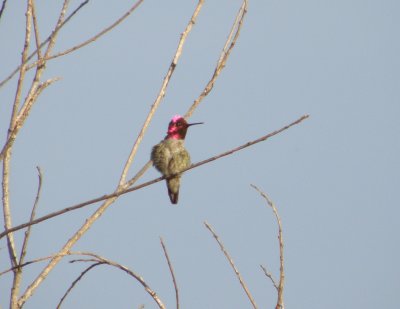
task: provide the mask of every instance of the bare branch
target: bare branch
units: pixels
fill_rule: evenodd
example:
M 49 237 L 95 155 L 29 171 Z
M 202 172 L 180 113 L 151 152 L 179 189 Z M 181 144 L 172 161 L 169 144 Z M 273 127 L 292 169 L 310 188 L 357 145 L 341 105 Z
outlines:
M 36 100 L 43 90 L 56 81 L 60 80 L 60 77 L 55 77 L 44 82 L 38 85 L 35 92 L 30 96 L 28 100 L 19 113 L 18 117 L 15 121 L 13 128 L 10 132 L 7 140 L 2 149 L 0 153 L 0 161 L 4 159 L 4 156 L 6 152 L 13 144 L 21 127 L 22 127 L 30 112 L 32 107 Z
M 38 174 L 38 187 L 36 196 L 33 207 L 31 213 L 29 222 L 31 222 L 35 219 L 36 209 L 39 201 L 42 184 L 42 173 L 40 167 L 37 166 Z M 27 245 L 29 240 L 32 225 L 29 225 L 25 233 L 19 261 L 18 265 L 20 265 L 24 263 L 24 259 L 26 254 Z
M 219 238 L 219 237 L 214 231 L 210 225 L 206 222 L 204 222 L 204 223 L 206 227 L 212 234 L 216 240 L 219 245 L 221 250 L 224 254 L 225 256 L 228 260 L 238 279 L 248 298 L 254 308 L 256 309 L 258 308 L 256 304 L 241 275 L 234 263 L 233 259 L 232 259 L 222 243 Z
M 73 281 L 70 286 L 64 294 L 56 307 L 57 309 L 61 307 L 62 304 L 66 298 L 72 290 L 76 285 L 83 277 L 85 275 L 91 270 L 95 267 L 103 264 L 103 262 L 96 262 L 85 269 L 78 277 L 78 278 Z
M 176 308 L 179 309 L 179 292 L 178 287 L 174 273 L 174 271 L 165 245 L 163 240 L 161 236 L 160 239 L 160 240 L 168 265 L 172 278 L 175 291 L 176 299 Z
M 39 258 L 26 262 L 25 262 L 14 267 L 8 269 L 1 272 L 0 271 L 0 276 L 1 276 L 11 271 L 14 271 L 15 269 L 22 268 L 31 264 L 38 263 L 36 262 L 41 262 L 52 258 L 55 255 L 50 255 L 45 257 Z
M 11 80 L 14 75 L 20 70 L 21 66 L 26 64 L 29 61 L 38 53 L 39 49 L 43 48 L 50 40 L 52 35 L 49 35 L 46 40 L 40 44 L 39 48 L 37 49 L 27 57 L 25 61 L 6 77 L 0 84 L 0 88 L 6 84 L 9 80 Z M 58 29 L 59 31 L 81 8 L 89 2 L 89 0 L 86 0 L 80 4 L 62 23 Z M 29 69 L 35 66 L 30 66 L 28 69 Z
M 91 262 L 98 263 L 98 265 L 107 265 L 115 267 L 125 272 L 134 278 L 143 286 L 146 291 L 153 299 L 157 304 L 160 309 L 165 309 L 165 306 L 161 300 L 156 293 L 149 286 L 144 280 L 141 276 L 132 271 L 128 268 L 118 263 L 105 258 L 95 254 L 88 252 L 71 252 L 70 255 L 81 255 L 93 257 L 90 259 L 80 259 L 72 260 L 71 263 L 78 262 Z
M 114 197 L 108 199 L 92 214 L 66 243 L 56 256 L 52 259 L 36 278 L 27 288 L 18 301 L 18 305 L 21 307 L 43 281 L 54 267 L 58 264 L 62 256 L 66 254 L 71 248 L 87 231 L 93 224 L 117 198 L 121 194 L 119 194 Z M 183 44 L 201 7 L 201 3 L 205 0 L 201 0 L 197 6 L 189 24 L 185 31 L 182 35 L 178 47 L 177 51 L 166 77 L 165 78 L 158 98 L 154 103 L 148 116 L 125 164 L 120 180 L 119 184 L 116 189 L 115 193 L 118 193 L 123 190 L 127 189 L 125 182 L 126 175 L 132 163 L 134 157 L 148 125 L 157 107 L 164 95 L 166 87 L 173 72 L 182 51 Z M 49 47 L 44 57 L 48 57 L 48 52 L 52 44 L 52 38 L 49 43 Z
M 9 181 L 11 153 L 10 147 L 7 147 L 2 154 L 4 158 L 3 162 L 2 185 L 2 197 L 4 226 L 6 230 L 12 227 L 12 220 L 10 202 Z M 13 279 L 10 298 L 10 307 L 15 309 L 17 302 L 20 285 L 22 274 L 20 268 L 15 268 L 18 264 L 17 255 L 15 245 L 14 236 L 12 233 L 7 235 L 7 245 L 11 266 L 13 269 Z M 12 130 L 17 122 L 17 118 L 26 71 L 26 67 L 22 65 L 19 74 L 18 82 L 12 109 L 7 137 L 10 138 Z M 25 16 L 25 36 L 22 54 L 21 63 L 24 63 L 28 54 L 30 44 L 31 32 L 32 2 L 32 0 L 28 0 Z
M 128 11 L 112 24 L 104 29 L 94 36 L 79 44 L 62 52 L 60 52 L 54 55 L 47 57 L 46 60 L 49 60 L 60 57 L 75 51 L 95 41 L 99 38 L 107 33 L 124 21 L 131 13 L 139 7 L 139 5 L 145 0 L 138 0 Z M 31 66 L 35 66 L 34 62 Z
M 212 77 L 205 87 L 205 88 L 186 113 L 184 117 L 189 118 L 200 103 L 211 91 L 216 80 L 222 70 L 225 66 L 225 64 L 229 56 L 230 52 L 233 48 L 239 35 L 240 30 L 245 14 L 247 10 L 247 0 L 245 0 L 242 5 L 242 6 L 237 15 L 234 23 L 231 30 L 220 56 L 219 60 L 217 64 Z M 128 187 L 132 186 L 151 166 L 152 162 L 150 160 L 134 177 L 127 182 Z M 232 38 L 233 34 L 235 29 L 236 29 L 235 35 L 233 41 Z
M 133 146 L 129 156 L 126 162 L 121 175 L 119 183 L 120 187 L 125 184 L 126 176 L 136 154 L 138 148 L 143 138 L 148 126 L 154 115 L 157 109 L 165 95 L 167 87 L 180 57 L 182 53 L 184 44 L 188 35 L 192 28 L 202 7 L 204 0 L 199 0 L 199 1 L 189 22 L 181 36 L 180 40 L 178 44 L 177 49 L 174 56 L 167 73 L 163 81 L 161 88 L 157 97 L 152 106 Z
M 7 1 L 8 0 L 3 0 L 3 1 L 0 11 L 0 21 L 1 19 L 1 18 L 5 9 Z
M 240 33 L 241 28 L 243 23 L 244 17 L 247 11 L 247 0 L 244 0 L 234 22 L 229 35 L 220 56 L 212 77 L 209 81 L 200 95 L 194 102 L 187 112 L 184 117 L 189 118 L 200 103 L 212 90 L 215 82 L 218 77 L 223 69 L 229 57 L 230 53 L 235 45 Z
M 0 239 L 9 233 L 19 230 L 26 227 L 30 225 L 37 224 L 41 222 L 55 217 L 71 211 L 76 210 L 81 208 L 95 203 L 113 198 L 135 191 L 166 179 L 165 177 L 160 177 L 133 187 L 109 194 L 104 195 L 100 197 L 89 200 L 57 211 L 36 219 L 31 222 L 25 223 L 11 228 L 0 233 Z M 229 155 L 260 142 L 264 141 L 282 132 L 299 123 L 309 117 L 308 115 L 305 115 L 288 125 L 282 128 L 253 141 L 247 143 L 218 155 L 210 158 L 191 165 L 188 169 L 184 170 L 182 173 L 208 163 Z
M 278 225 L 278 233 L 280 257 L 280 275 L 279 284 L 277 288 L 278 292 L 278 298 L 277 302 L 276 309 L 283 309 L 284 307 L 283 294 L 285 277 L 284 264 L 284 243 L 282 233 L 282 227 L 281 220 L 275 205 L 269 197 L 255 185 L 251 185 L 255 190 L 259 192 L 262 197 L 266 200 L 268 204 L 272 209 L 275 215 Z M 276 287 L 275 281 L 269 276 L 275 286 Z
M 275 280 L 270 272 L 268 272 L 268 270 L 262 265 L 260 265 L 260 266 L 264 273 L 272 282 L 277 291 L 278 291 L 278 287 L 279 288 Z
M 40 41 L 39 30 L 37 21 L 37 17 L 35 4 L 34 0 L 32 0 L 32 17 L 34 28 L 35 36 L 35 40 L 37 51 L 38 58 L 39 62 L 37 63 L 41 63 L 41 59 L 42 57 L 40 49 Z

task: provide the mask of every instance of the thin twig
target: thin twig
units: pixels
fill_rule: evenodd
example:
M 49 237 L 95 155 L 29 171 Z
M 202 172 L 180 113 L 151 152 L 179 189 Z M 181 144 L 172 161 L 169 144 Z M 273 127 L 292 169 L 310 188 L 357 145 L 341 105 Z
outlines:
M 102 262 L 96 262 L 88 267 L 72 282 L 70 286 L 64 294 L 56 307 L 57 309 L 61 307 L 62 304 L 66 298 L 72 290 L 76 285 L 83 277 L 85 275 L 91 270 L 95 267 L 100 265 L 105 264 Z
M 29 222 L 31 222 L 35 219 L 36 210 L 40 197 L 41 190 L 42 184 L 42 173 L 40 167 L 37 166 L 38 176 L 38 187 L 36 196 L 33 207 L 31 213 Z M 31 231 L 32 225 L 29 225 L 26 231 L 25 230 L 25 234 L 21 251 L 19 262 L 18 264 L 20 265 L 24 263 L 24 260 L 26 253 L 27 246 L 29 239 Z
M 71 263 L 78 262 L 90 262 L 99 263 L 99 265 L 107 265 L 115 267 L 125 272 L 134 278 L 143 286 L 146 291 L 153 299 L 157 304 L 160 309 L 165 309 L 165 306 L 154 290 L 152 290 L 142 277 L 134 272 L 128 268 L 118 263 L 105 258 L 93 253 L 89 252 L 71 252 L 70 255 L 81 255 L 93 257 L 89 259 L 76 259 L 71 261 Z
M 264 273 L 272 282 L 277 291 L 278 291 L 279 288 L 274 278 L 273 279 L 273 275 L 269 272 L 268 271 L 263 265 L 260 265 L 260 266 Z
M 182 34 L 172 61 L 165 77 L 164 78 L 162 85 L 157 97 L 152 105 L 150 110 L 141 129 L 133 146 L 124 167 L 120 177 L 119 186 L 125 185 L 126 176 L 135 156 L 139 146 L 150 123 L 157 109 L 165 95 L 167 87 L 175 69 L 178 63 L 178 61 L 182 53 L 184 44 L 189 33 L 190 33 L 205 0 L 199 0 L 199 1 L 188 24 L 187 24 L 186 28 Z
M 165 245 L 163 240 L 161 236 L 160 239 L 160 240 L 168 265 L 172 278 L 175 292 L 176 300 L 176 308 L 179 309 L 180 305 L 179 304 L 179 292 L 178 287 L 174 273 L 174 271 Z
M 45 61 L 50 60 L 66 55 L 79 49 L 91 43 L 92 43 L 117 26 L 122 22 L 135 10 L 139 7 L 139 5 L 145 0 L 138 0 L 128 11 L 113 23 L 109 26 L 104 29 L 97 34 L 83 42 L 75 46 L 64 51 L 48 57 L 46 57 Z M 36 65 L 35 62 L 28 67 L 32 67 Z
M 2 149 L 0 153 L 0 161 L 4 159 L 4 156 L 7 150 L 12 146 L 16 139 L 18 133 L 28 116 L 34 103 L 43 90 L 56 81 L 60 80 L 60 77 L 55 77 L 44 82 L 38 85 L 34 94 L 30 96 L 27 102 L 21 110 L 18 117 L 15 122 L 13 129 L 9 131 L 10 133 L 7 140 Z
M 285 277 L 284 264 L 284 243 L 282 233 L 282 225 L 281 220 L 276 207 L 272 201 L 267 194 L 262 191 L 256 186 L 252 184 L 251 186 L 257 191 L 259 192 L 262 197 L 266 200 L 268 204 L 272 209 L 276 218 L 278 226 L 279 252 L 280 250 L 280 276 L 279 283 L 277 288 L 278 292 L 278 298 L 277 302 L 276 309 L 283 309 L 284 307 L 283 294 Z M 275 281 L 269 276 L 272 281 L 276 287 Z
M 141 169 L 139 172 L 137 172 L 135 176 L 130 179 L 130 180 L 126 182 L 126 187 L 130 187 L 140 179 L 144 174 L 152 165 L 152 161 L 150 159 Z
M 212 234 L 216 240 L 219 245 L 221 250 L 224 254 L 225 256 L 228 260 L 238 279 L 248 298 L 254 308 L 256 309 L 258 308 L 251 294 L 240 273 L 234 263 L 233 259 L 232 259 L 222 243 L 219 238 L 219 237 L 214 231 L 210 225 L 206 222 L 204 222 L 204 223 L 206 227 Z
M 30 225 L 37 224 L 41 222 L 55 217 L 71 211 L 76 210 L 89 205 L 112 198 L 113 198 L 135 191 L 166 179 L 165 177 L 160 177 L 141 184 L 121 191 L 108 194 L 65 208 L 36 219 L 34 221 L 21 224 L 13 227 L 0 233 L 0 239 L 9 233 L 22 229 Z M 184 170 L 182 173 L 188 170 L 193 169 L 210 162 L 232 154 L 243 149 L 251 146 L 255 144 L 266 140 L 282 132 L 299 123 L 309 117 L 308 115 L 304 115 L 295 121 L 290 124 L 285 126 L 280 129 L 266 135 L 260 138 L 250 142 L 248 142 L 240 146 L 220 154 L 199 162 L 191 165 L 188 169 Z
M 194 102 L 187 112 L 184 117 L 189 118 L 200 103 L 211 91 L 213 88 L 216 80 L 225 66 L 226 63 L 229 57 L 230 53 L 235 45 L 240 33 L 241 28 L 243 23 L 244 17 L 247 11 L 247 0 L 244 0 L 240 9 L 231 28 L 230 34 L 229 34 L 224 46 L 217 64 L 212 77 L 207 84 L 204 89 L 199 96 Z
M 35 39 L 36 46 L 37 50 L 38 60 L 39 62 L 37 63 L 41 63 L 41 59 L 42 57 L 40 47 L 40 40 L 39 29 L 37 21 L 37 16 L 36 12 L 35 1 L 33 0 L 32 3 L 32 18 L 34 27 Z
M 39 258 L 26 262 L 23 263 L 16 266 L 0 272 L 0 276 L 1 276 L 11 271 L 13 271 L 18 268 L 22 268 L 21 269 L 26 266 L 39 262 L 40 262 L 51 259 L 55 255 L 52 255 L 48 256 Z
M 26 64 L 29 61 L 38 53 L 39 49 L 43 48 L 50 40 L 52 35 L 49 35 L 46 40 L 40 44 L 39 48 L 37 49 L 29 55 L 23 63 L 19 66 L 12 72 L 2 81 L 0 83 L 0 88 L 5 85 L 8 81 L 12 79 L 16 73 L 20 70 L 21 66 Z M 62 23 L 58 29 L 59 31 L 81 8 L 89 2 L 89 0 L 86 0 L 80 4 Z
M 3 1 L 0 11 L 0 21 L 1 19 L 1 18 L 5 9 L 7 1 L 8 0 L 3 0 Z

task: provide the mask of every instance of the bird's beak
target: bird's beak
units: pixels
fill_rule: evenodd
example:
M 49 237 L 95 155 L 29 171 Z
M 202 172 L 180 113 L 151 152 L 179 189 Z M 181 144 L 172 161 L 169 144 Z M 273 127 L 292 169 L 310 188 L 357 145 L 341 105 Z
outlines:
M 204 124 L 203 122 L 200 122 L 196 123 L 192 123 L 188 124 L 188 127 L 191 126 L 195 125 Z

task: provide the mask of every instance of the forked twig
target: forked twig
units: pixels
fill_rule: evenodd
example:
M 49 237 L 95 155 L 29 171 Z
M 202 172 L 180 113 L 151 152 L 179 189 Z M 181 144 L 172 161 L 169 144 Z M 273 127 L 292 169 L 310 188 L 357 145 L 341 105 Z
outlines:
M 113 23 L 92 37 L 79 44 L 68 49 L 62 52 L 60 52 L 51 56 L 46 57 L 45 61 L 50 60 L 66 55 L 79 49 L 91 43 L 92 43 L 110 31 L 121 23 L 134 11 L 135 11 L 144 0 L 138 0 L 133 6 L 118 19 Z M 35 62 L 28 67 L 29 68 L 36 66 L 38 64 Z
M 174 271 L 165 245 L 163 240 L 161 236 L 160 239 L 160 240 L 168 265 L 172 278 L 175 292 L 176 300 L 176 308 L 179 309 L 180 305 L 179 304 L 179 292 L 178 287 L 174 273 Z
M 206 227 L 212 234 L 216 240 L 219 245 L 221 250 L 224 254 L 225 256 L 228 260 L 238 279 L 248 298 L 254 308 L 256 309 L 258 308 L 251 294 L 240 273 L 234 263 L 233 259 L 232 259 L 222 243 L 219 238 L 219 237 L 214 231 L 210 225 L 206 222 L 204 222 L 204 223 Z
M 79 281 L 91 270 L 95 267 L 101 265 L 105 263 L 101 262 L 95 262 L 95 263 L 86 268 L 84 271 L 82 271 L 80 275 L 72 282 L 70 286 L 64 294 L 56 307 L 57 309 L 61 307 L 62 304 L 66 298 Z
M 52 35 L 48 36 L 46 40 L 40 44 L 38 48 L 27 57 L 23 63 L 19 66 L 12 72 L 2 81 L 0 83 L 0 88 L 5 85 L 8 81 L 12 79 L 16 73 L 20 70 L 21 66 L 26 65 L 26 63 L 32 59 L 39 51 L 39 49 L 43 48 L 50 40 L 52 36 Z M 79 5 L 62 23 L 59 27 L 58 30 L 60 30 L 81 8 L 89 2 L 89 0 L 86 0 Z
M 18 301 L 18 304 L 21 308 L 28 298 L 31 297 L 34 292 L 47 276 L 54 267 L 58 264 L 61 259 L 61 256 L 65 255 L 71 248 L 87 231 L 93 224 L 119 196 L 119 192 L 127 189 L 125 182 L 126 175 L 131 165 L 136 152 L 137 148 L 141 141 L 154 112 L 161 100 L 164 96 L 167 85 L 182 51 L 183 44 L 194 23 L 195 19 L 199 12 L 204 0 L 200 0 L 191 18 L 188 26 L 184 33 L 183 33 L 176 52 L 175 56 L 162 85 L 159 96 L 153 104 L 152 108 L 141 130 L 121 173 L 120 181 L 115 191 L 116 195 L 105 200 L 103 204 L 92 214 L 64 245 L 57 255 L 49 262 L 34 280 L 27 288 Z M 49 55 L 46 53 L 45 58 Z M 49 47 L 52 41 L 50 40 Z
M 254 189 L 259 192 L 262 197 L 266 200 L 268 204 L 272 209 L 276 218 L 278 226 L 279 251 L 280 253 L 280 273 L 279 284 L 277 285 L 271 274 L 268 273 L 265 268 L 261 266 L 265 273 L 272 281 L 278 292 L 278 297 L 276 307 L 276 309 L 284 309 L 284 303 L 283 296 L 285 276 L 284 265 L 284 243 L 282 233 L 282 227 L 281 220 L 275 205 L 269 197 L 255 185 L 251 184 Z
M 187 112 L 184 117 L 189 118 L 200 103 L 212 90 L 215 82 L 218 77 L 223 69 L 229 57 L 230 53 L 235 45 L 240 33 L 241 28 L 243 23 L 244 17 L 247 11 L 247 0 L 244 0 L 237 14 L 234 22 L 231 28 L 230 34 L 228 36 L 213 74 L 211 78 L 200 95 L 194 102 Z

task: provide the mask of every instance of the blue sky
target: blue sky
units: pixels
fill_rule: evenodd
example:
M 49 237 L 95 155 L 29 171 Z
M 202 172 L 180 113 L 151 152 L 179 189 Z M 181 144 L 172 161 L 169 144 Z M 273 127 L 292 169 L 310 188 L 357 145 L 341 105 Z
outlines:
M 400 3 L 396 1 L 251 1 L 239 40 L 213 90 L 192 116 L 191 121 L 205 121 L 204 125 L 189 129 L 186 145 L 195 163 L 278 129 L 307 113 L 311 117 L 299 125 L 265 142 L 188 172 L 183 176 L 179 205 L 171 207 L 164 182 L 119 198 L 76 245 L 73 250 L 90 251 L 121 263 L 143 276 L 169 308 L 174 307 L 174 291 L 159 239 L 163 237 L 174 266 L 180 291 L 182 308 L 250 308 L 250 304 L 217 244 L 203 224 L 204 220 L 213 226 L 230 253 L 259 306 L 272 308 L 276 301 L 276 292 L 258 265 L 265 265 L 277 278 L 279 263 L 276 222 L 271 210 L 250 184 L 255 184 L 273 199 L 283 222 L 286 273 L 285 302 L 287 308 L 398 308 L 400 242 L 398 195 L 400 167 L 400 112 L 400 42 L 398 38 Z M 73 54 L 49 62 L 43 79 L 58 76 L 62 79 L 43 92 L 14 145 L 10 180 L 13 223 L 27 222 L 37 187 L 36 165 L 43 170 L 43 186 L 38 212 L 38 216 L 114 191 L 122 168 L 171 62 L 180 36 L 198 1 L 146 1 L 121 25 L 97 41 Z M 132 177 L 149 159 L 151 147 L 164 137 L 170 118 L 176 114 L 184 114 L 203 89 L 212 73 L 241 2 L 224 0 L 206 2 L 189 37 L 164 99 L 153 119 L 129 173 Z M 147 309 L 157 307 L 139 284 L 122 272 L 104 266 L 88 274 L 66 301 L 64 308 L 137 308 L 143 303 Z M 111 23 L 132 5 L 132 1 L 119 1 L 111 6 L 107 1 L 91 1 L 60 33 L 55 51 L 61 51 L 83 41 Z M 98 206 L 91 206 L 34 226 L 27 260 L 55 253 Z M 1 80 L 17 66 L 23 44 L 24 5 L 16 1 L 8 3 L 0 24 Z M 87 265 L 70 263 L 65 258 L 26 304 L 26 308 L 54 308 L 65 290 Z M 0 143 L 4 143 L 16 82 L 15 78 L 0 90 Z M 61 3 L 38 3 L 37 8 L 42 38 L 46 37 L 54 24 Z M 10 275 L 0 276 L 0 305 L 6 309 Z M 26 268 L 23 290 L 46 264 L 36 264 Z M 1 271 L 9 267 L 6 240 L 0 239 Z M 141 181 L 150 180 L 160 175 L 152 168 Z M 22 238 L 22 231 L 15 233 L 18 245 Z M 72 0 L 71 10 L 80 3 Z

